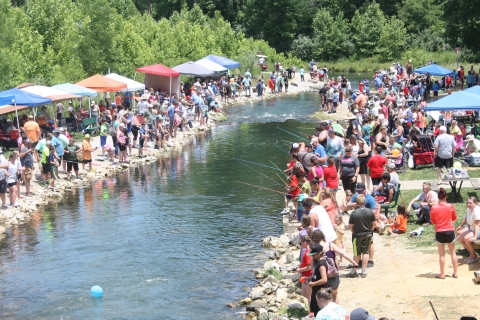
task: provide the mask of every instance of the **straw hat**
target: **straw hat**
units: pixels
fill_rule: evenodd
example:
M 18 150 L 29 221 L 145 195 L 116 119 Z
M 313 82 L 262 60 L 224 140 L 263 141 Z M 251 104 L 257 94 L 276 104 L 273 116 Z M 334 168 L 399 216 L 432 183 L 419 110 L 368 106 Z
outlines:
M 356 119 L 357 117 L 351 113 L 348 113 L 346 119 L 350 120 L 351 119 Z
M 141 96 L 141 100 L 148 100 L 148 95 L 146 94 L 144 94 Z

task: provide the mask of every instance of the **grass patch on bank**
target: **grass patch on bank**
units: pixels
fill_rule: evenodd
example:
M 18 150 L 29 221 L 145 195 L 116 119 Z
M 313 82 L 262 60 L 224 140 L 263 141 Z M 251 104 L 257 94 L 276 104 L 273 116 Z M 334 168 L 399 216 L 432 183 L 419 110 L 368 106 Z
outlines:
M 271 270 L 268 270 L 264 273 L 268 276 L 270 276 L 270 275 L 274 277 L 278 280 L 282 280 L 283 278 L 283 276 L 279 270 L 273 269 L 269 269 Z

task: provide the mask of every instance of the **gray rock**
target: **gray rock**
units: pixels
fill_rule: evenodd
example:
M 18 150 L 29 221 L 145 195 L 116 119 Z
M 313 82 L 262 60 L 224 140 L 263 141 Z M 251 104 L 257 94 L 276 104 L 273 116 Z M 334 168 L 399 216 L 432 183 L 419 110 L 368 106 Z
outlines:
M 253 291 L 250 291 L 249 296 L 252 300 L 257 300 L 263 298 L 264 296 L 263 289 L 265 288 L 260 287 L 256 287 L 251 290 Z
M 286 286 L 291 286 L 293 283 L 294 282 L 290 279 L 283 279 L 279 282 L 283 285 Z
M 261 307 L 257 316 L 257 319 L 260 320 L 269 320 L 269 314 L 267 310 L 268 309 L 262 308 Z
M 268 282 L 269 283 L 273 285 L 278 285 L 280 284 L 279 280 L 278 280 L 273 276 L 269 275 L 271 276 L 269 276 L 260 283 L 263 284 L 264 284 Z
M 265 308 L 267 307 L 267 302 L 264 300 L 255 300 L 248 306 L 246 308 L 247 311 L 256 311 L 256 309 Z
M 290 311 L 301 310 L 305 309 L 304 305 L 299 302 L 300 301 L 294 300 L 288 304 L 287 310 L 288 309 Z
M 0 234 L 5 234 L 6 232 L 6 228 L 2 226 L 0 226 Z
M 292 281 L 296 281 L 300 278 L 300 274 L 298 273 L 288 273 L 283 275 L 284 279 L 291 279 Z
M 285 255 L 286 259 L 286 262 L 289 263 L 290 263 L 295 260 L 295 258 L 293 254 L 291 253 L 289 253 Z
M 281 302 L 287 298 L 287 294 L 288 296 L 287 290 L 283 289 L 278 289 L 276 292 L 276 300 L 280 302 Z
M 273 261 L 268 261 L 264 264 L 263 269 L 267 271 L 270 270 L 274 269 L 279 270 L 280 270 L 280 268 L 277 262 Z
M 243 299 L 239 302 L 243 305 L 248 305 L 252 303 L 252 299 L 248 297 Z

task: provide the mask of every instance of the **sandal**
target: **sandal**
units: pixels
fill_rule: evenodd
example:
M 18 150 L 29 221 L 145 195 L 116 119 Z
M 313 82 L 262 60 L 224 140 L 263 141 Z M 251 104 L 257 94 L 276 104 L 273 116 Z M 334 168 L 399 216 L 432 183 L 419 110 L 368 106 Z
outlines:
M 472 264 L 477 262 L 480 258 L 478 256 L 474 259 L 467 259 L 467 264 Z
M 446 278 L 444 277 L 440 277 L 440 275 L 435 275 L 436 280 L 437 279 L 441 279 L 443 280 Z
M 458 275 L 452 274 L 453 279 L 454 278 L 458 278 Z

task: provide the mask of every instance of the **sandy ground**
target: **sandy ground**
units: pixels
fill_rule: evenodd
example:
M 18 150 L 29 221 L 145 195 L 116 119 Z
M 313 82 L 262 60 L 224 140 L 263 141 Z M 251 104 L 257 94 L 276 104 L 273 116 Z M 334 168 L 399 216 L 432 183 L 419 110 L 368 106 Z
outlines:
M 375 266 L 368 269 L 368 274 L 366 278 L 346 278 L 345 274 L 349 271 L 343 271 L 339 292 L 340 304 L 348 310 L 352 310 L 358 307 L 362 307 L 378 318 L 385 317 L 392 319 L 436 319 L 428 301 L 432 302 L 439 319 L 458 319 L 465 315 L 476 316 L 480 314 L 477 300 L 480 296 L 479 288 L 474 281 L 473 271 L 480 270 L 480 263 L 469 265 L 459 256 L 459 263 L 458 278 L 451 277 L 453 270 L 449 254 L 447 252 L 445 268 L 446 279 L 442 280 L 434 278 L 439 272 L 438 256 L 436 247 L 430 247 L 420 250 L 408 246 L 409 235 L 400 235 L 392 241 L 388 236 L 381 236 L 374 234 L 375 251 L 374 260 Z M 344 238 L 347 252 L 352 254 L 351 241 L 351 234 L 347 233 Z M 345 222 L 348 222 L 348 217 L 344 217 Z

